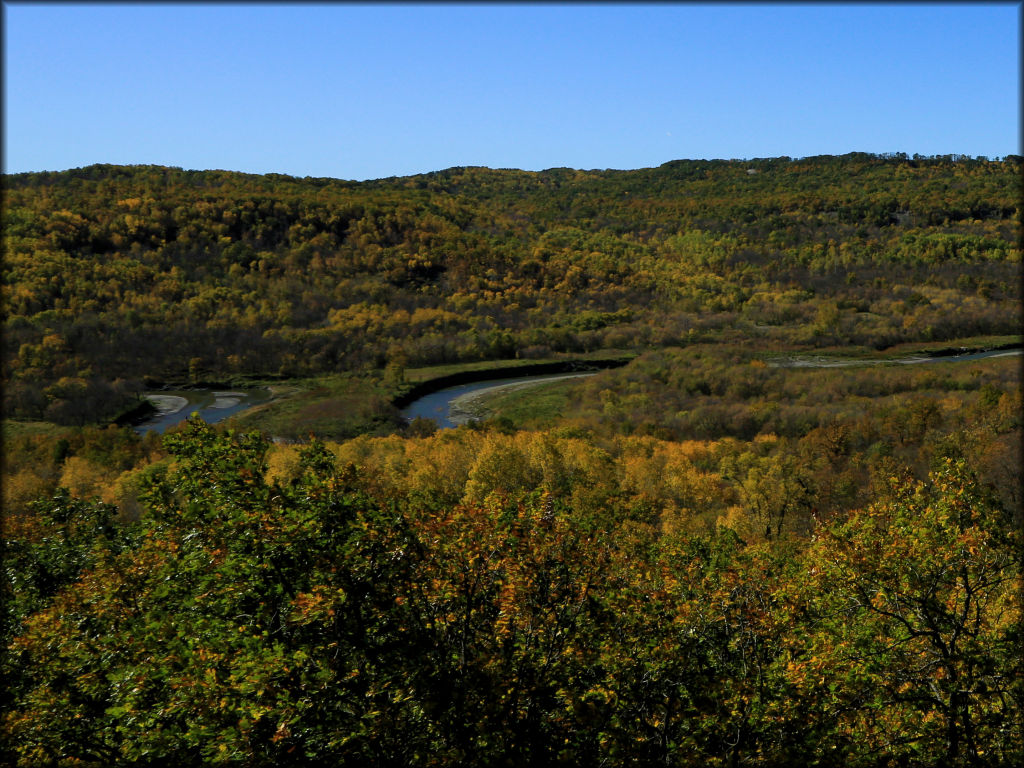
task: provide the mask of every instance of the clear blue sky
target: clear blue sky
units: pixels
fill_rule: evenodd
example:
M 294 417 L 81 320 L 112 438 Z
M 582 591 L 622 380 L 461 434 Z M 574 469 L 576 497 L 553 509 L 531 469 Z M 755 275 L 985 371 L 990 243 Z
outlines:
M 61 170 L 95 163 L 152 164 L 364 180 L 469 165 L 536 170 L 559 166 L 587 169 L 650 167 L 673 159 L 791 157 L 859 151 L 1001 156 L 1020 153 L 1019 4 L 996 4 L 393 4 L 55 4 L 4 2 L 4 171 Z

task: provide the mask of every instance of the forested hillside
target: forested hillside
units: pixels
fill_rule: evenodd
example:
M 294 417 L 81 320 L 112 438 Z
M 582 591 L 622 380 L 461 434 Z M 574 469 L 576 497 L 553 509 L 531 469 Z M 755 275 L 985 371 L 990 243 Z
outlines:
M 5 176 L 4 237 L 4 405 L 7 416 L 83 424 L 116 413 L 146 377 L 160 381 L 224 380 L 238 375 L 308 375 L 332 371 L 520 357 L 608 348 L 637 349 L 720 339 L 762 340 L 773 345 L 888 345 L 1018 332 L 1020 326 L 1019 159 L 912 158 L 855 155 L 798 160 L 678 161 L 639 171 L 523 171 L 458 168 L 427 175 L 362 183 L 150 167 L 94 166 L 73 171 Z
M 367 182 L 114 165 L 4 177 L 3 549 L 0 763 L 21 766 L 606 766 L 888 768 L 1003 768 L 1024 762 L 1023 543 L 1021 346 L 1021 158 L 851 156 L 679 162 L 637 171 L 459 169 Z M 587 376 L 492 396 L 481 418 L 455 430 L 401 418 L 395 404 L 415 386 L 532 362 L 581 364 L 598 359 L 622 364 Z M 271 402 L 214 427 L 194 418 L 160 436 L 110 423 L 150 387 L 203 383 L 273 385 Z M 992 357 L 927 356 L 962 348 L 1004 348 Z

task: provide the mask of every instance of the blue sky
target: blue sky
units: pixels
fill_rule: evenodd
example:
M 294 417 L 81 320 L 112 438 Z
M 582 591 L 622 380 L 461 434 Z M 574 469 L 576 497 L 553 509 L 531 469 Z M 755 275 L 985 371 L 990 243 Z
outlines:
M 1003 156 L 1020 152 L 1019 4 L 529 4 L 55 4 L 4 2 L 4 171 L 62 170 L 94 163 L 152 164 L 364 180 L 469 165 L 536 170 L 561 166 L 587 169 L 652 167 L 674 159 L 802 156 L 860 151 Z

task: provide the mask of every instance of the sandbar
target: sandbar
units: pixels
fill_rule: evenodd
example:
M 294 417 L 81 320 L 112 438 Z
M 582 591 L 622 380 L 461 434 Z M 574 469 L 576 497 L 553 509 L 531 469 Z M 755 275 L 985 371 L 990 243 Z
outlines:
M 245 393 L 237 392 L 213 392 L 215 400 L 208 408 L 222 409 L 236 406 L 241 402 L 241 398 L 245 396 Z
M 150 394 L 145 394 L 144 397 L 151 402 L 159 413 L 164 416 L 176 413 L 180 411 L 188 405 L 188 398 L 172 395 Z

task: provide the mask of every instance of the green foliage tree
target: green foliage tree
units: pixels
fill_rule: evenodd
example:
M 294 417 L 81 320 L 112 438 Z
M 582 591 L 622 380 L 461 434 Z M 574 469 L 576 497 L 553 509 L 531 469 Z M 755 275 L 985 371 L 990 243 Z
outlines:
M 300 451 L 293 470 L 267 479 L 267 441 L 259 435 L 218 432 L 197 419 L 164 440 L 176 466 L 151 473 L 146 516 L 134 527 L 110 531 L 111 508 L 61 495 L 46 509 L 53 536 L 20 550 L 11 578 L 20 601 L 7 616 L 2 756 L 8 764 L 109 766 L 151 764 L 340 765 L 589 764 L 707 766 L 758 765 L 1011 765 L 1021 757 L 1020 562 L 1017 536 L 994 497 L 952 460 L 928 484 L 895 482 L 889 496 L 840 520 L 820 524 L 809 546 L 777 540 L 747 545 L 729 528 L 698 536 L 678 529 L 665 533 L 636 515 L 573 506 L 572 482 L 564 477 L 557 495 L 541 488 L 494 492 L 472 503 L 439 502 L 339 464 L 332 449 L 314 440 Z M 533 445 L 541 454 L 569 456 L 566 444 Z
M 846 765 L 876 765 L 878 760 L 894 764 L 964 766 L 1010 765 L 1022 759 L 1021 682 L 1021 581 L 1018 533 L 1007 526 L 993 500 L 961 464 L 950 461 L 928 483 L 905 485 L 893 499 L 852 515 L 847 522 L 822 531 L 806 555 L 808 610 L 814 618 L 788 671 L 799 695 L 821 702 L 823 716 L 835 719 L 850 751 Z

